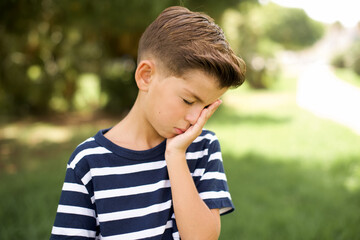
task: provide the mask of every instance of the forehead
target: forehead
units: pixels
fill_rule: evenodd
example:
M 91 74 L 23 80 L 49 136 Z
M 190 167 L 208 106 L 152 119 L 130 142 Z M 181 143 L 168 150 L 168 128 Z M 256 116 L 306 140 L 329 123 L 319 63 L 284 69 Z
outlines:
M 207 104 L 209 104 L 213 102 L 220 97 L 226 92 L 227 88 L 220 88 L 218 80 L 213 76 L 202 71 L 198 70 L 191 70 L 184 73 L 180 79 L 180 89 L 186 93 L 192 95 L 199 100 Z
M 204 71 L 200 70 L 193 69 L 195 70 L 189 70 L 184 73 L 181 77 L 185 80 L 190 82 L 198 80 L 202 80 L 204 83 L 205 84 L 212 84 L 216 87 L 220 89 L 220 87 L 217 78 L 211 75 L 212 74 L 208 74 Z

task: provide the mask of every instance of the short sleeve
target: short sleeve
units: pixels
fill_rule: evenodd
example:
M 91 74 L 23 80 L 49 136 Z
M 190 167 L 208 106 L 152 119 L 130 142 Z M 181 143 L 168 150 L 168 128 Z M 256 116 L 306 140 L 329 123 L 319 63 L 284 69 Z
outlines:
M 198 149 L 194 154 L 188 153 L 190 161 L 193 161 L 190 156 L 196 157 L 196 163 L 189 164 L 189 168 L 192 173 L 194 181 L 200 196 L 210 209 L 219 209 L 222 216 L 233 211 L 234 207 L 229 190 L 223 164 L 222 154 L 219 142 L 214 133 L 208 131 L 204 131 L 197 139 L 190 150 L 197 148 Z
M 62 191 L 53 228 L 52 229 L 50 240 L 61 239 L 95 239 L 97 234 L 97 228 L 95 208 L 92 202 L 87 189 L 81 180 L 76 174 L 74 170 L 68 166 Z

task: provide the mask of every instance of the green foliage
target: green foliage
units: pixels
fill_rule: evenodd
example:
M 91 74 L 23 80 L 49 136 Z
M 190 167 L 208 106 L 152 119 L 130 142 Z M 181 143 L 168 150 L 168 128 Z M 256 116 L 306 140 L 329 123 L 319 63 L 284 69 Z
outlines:
M 345 58 L 344 54 L 337 54 L 331 59 L 331 63 L 334 67 L 341 68 L 345 68 L 347 64 Z
M 97 75 L 103 89 L 114 87 L 112 83 L 107 83 L 108 76 L 103 69 L 108 63 L 119 59 L 123 56 L 130 56 L 134 62 L 136 58 L 136 43 L 144 28 L 158 13 L 161 9 L 170 5 L 173 1 L 157 1 L 157 5 L 147 1 L 40 1 L 4 1 L 2 5 L 0 34 L 4 37 L 0 40 L 1 72 L 1 88 L 4 94 L 0 103 L 3 114 L 38 114 L 45 113 L 51 110 L 61 110 L 66 111 L 75 109 L 74 98 L 79 87 L 77 83 L 83 73 L 91 73 Z M 107 105 L 117 104 L 120 112 L 130 107 L 134 97 L 134 91 L 126 89 L 129 85 L 125 85 L 115 94 L 110 95 L 114 101 L 108 101 Z M 130 81 L 131 74 L 119 74 L 116 80 L 121 83 Z M 133 67 L 130 71 L 134 71 Z
M 215 18 L 219 17 L 225 9 L 236 4 L 237 0 L 218 1 L 212 0 L 206 1 L 156 0 L 152 1 L 140 0 L 133 1 L 117 0 L 96 1 L 68 0 L 59 1 L 49 0 L 21 1 L 5 0 L 0 2 L 0 115 L 12 115 L 41 114 L 53 111 L 68 111 L 86 108 L 103 107 L 109 111 L 121 112 L 131 107 L 135 98 L 137 91 L 133 78 L 136 62 L 138 41 L 143 31 L 156 17 L 165 8 L 172 5 L 184 5 L 195 11 L 203 11 L 211 14 Z M 95 106 L 86 102 L 78 105 L 77 91 L 81 91 L 78 83 L 84 74 L 95 76 L 96 86 L 102 86 L 97 91 L 97 95 L 106 96 Z
M 223 25 L 231 45 L 245 60 L 247 64 L 247 81 L 252 87 L 257 89 L 270 88 L 276 81 L 279 76 L 280 68 L 276 60 L 276 52 L 285 49 L 301 49 L 309 46 L 322 37 L 324 29 L 321 24 L 310 19 L 303 11 L 298 9 L 284 8 L 274 4 L 261 5 L 257 3 L 249 2 L 244 2 L 239 5 L 238 10 L 230 10 L 226 11 L 223 17 Z
M 346 68 L 350 69 L 360 76 L 360 39 L 356 39 L 349 47 L 342 52 L 334 56 L 331 62 L 333 66 L 337 67 L 338 68 Z
M 360 75 L 356 73 L 356 72 L 349 68 L 335 68 L 334 71 L 335 75 L 340 79 L 345 81 L 351 84 L 360 88 Z
M 233 10 L 233 9 L 226 11 L 223 17 L 223 22 L 222 24 L 230 44 L 234 49 L 245 61 L 247 65 L 246 80 L 253 88 L 261 89 L 262 88 L 269 88 L 277 74 L 278 68 L 274 59 L 274 53 L 279 47 L 267 38 L 264 34 L 262 27 L 257 18 L 257 15 L 252 13 L 257 9 L 263 9 L 258 3 L 244 3 L 239 5 L 239 10 Z
M 305 12 L 301 9 L 291 8 L 284 8 L 274 4 L 269 4 L 264 7 L 264 10 L 259 13 L 265 16 L 269 16 L 265 18 L 262 18 L 264 25 L 265 35 L 269 37 L 273 41 L 278 43 L 282 45 L 288 49 L 299 49 L 310 46 L 323 36 L 324 32 L 324 26 L 308 17 Z
M 102 108 L 108 111 L 121 112 L 131 107 L 136 96 L 137 90 L 133 80 L 137 54 L 137 43 L 146 26 L 165 8 L 172 5 L 183 5 L 193 10 L 207 12 L 218 22 L 226 9 L 234 8 L 239 4 L 238 0 L 219 1 L 215 0 L 160 0 L 150 1 L 140 0 L 132 1 L 118 0 L 96 1 L 67 0 L 61 1 L 46 0 L 26 1 L 5 0 L 0 3 L 0 93 L 0 115 L 11 115 L 41 114 L 56 111 L 62 112 L 76 110 Z M 231 24 L 222 24 L 233 48 L 246 60 L 248 68 L 247 77 L 249 83 L 256 88 L 269 88 L 278 76 L 279 68 L 275 60 L 274 53 L 283 47 L 299 47 L 311 43 L 319 34 L 320 30 L 303 13 L 293 9 L 284 9 L 271 4 L 262 6 L 255 0 L 241 0 L 238 9 L 226 12 L 224 19 Z M 96 104 L 85 102 L 79 104 L 79 92 L 86 93 L 78 88 L 83 75 L 93 75 L 96 82 L 93 86 L 100 86 L 95 93 L 101 99 Z

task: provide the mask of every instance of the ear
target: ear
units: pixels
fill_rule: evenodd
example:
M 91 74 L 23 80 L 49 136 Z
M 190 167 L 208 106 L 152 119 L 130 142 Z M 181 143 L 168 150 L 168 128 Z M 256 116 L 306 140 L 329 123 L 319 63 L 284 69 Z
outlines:
M 153 74 L 154 76 L 155 67 L 154 63 L 152 61 L 148 60 L 142 60 L 138 65 L 135 74 L 135 78 L 137 86 L 138 86 L 139 90 L 144 91 L 148 91 L 149 86 L 152 80 Z

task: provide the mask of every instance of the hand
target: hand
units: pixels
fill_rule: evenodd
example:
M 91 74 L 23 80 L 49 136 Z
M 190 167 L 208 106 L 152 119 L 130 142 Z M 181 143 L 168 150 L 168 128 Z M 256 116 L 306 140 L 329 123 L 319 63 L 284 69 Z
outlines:
M 200 135 L 204 126 L 207 121 L 217 109 L 223 101 L 219 99 L 213 103 L 209 106 L 201 111 L 200 115 L 195 124 L 190 126 L 190 128 L 186 130 L 187 131 L 182 134 L 178 135 L 172 138 L 167 139 L 166 151 L 165 154 L 173 153 L 173 152 L 185 154 L 186 150 L 191 143 Z

